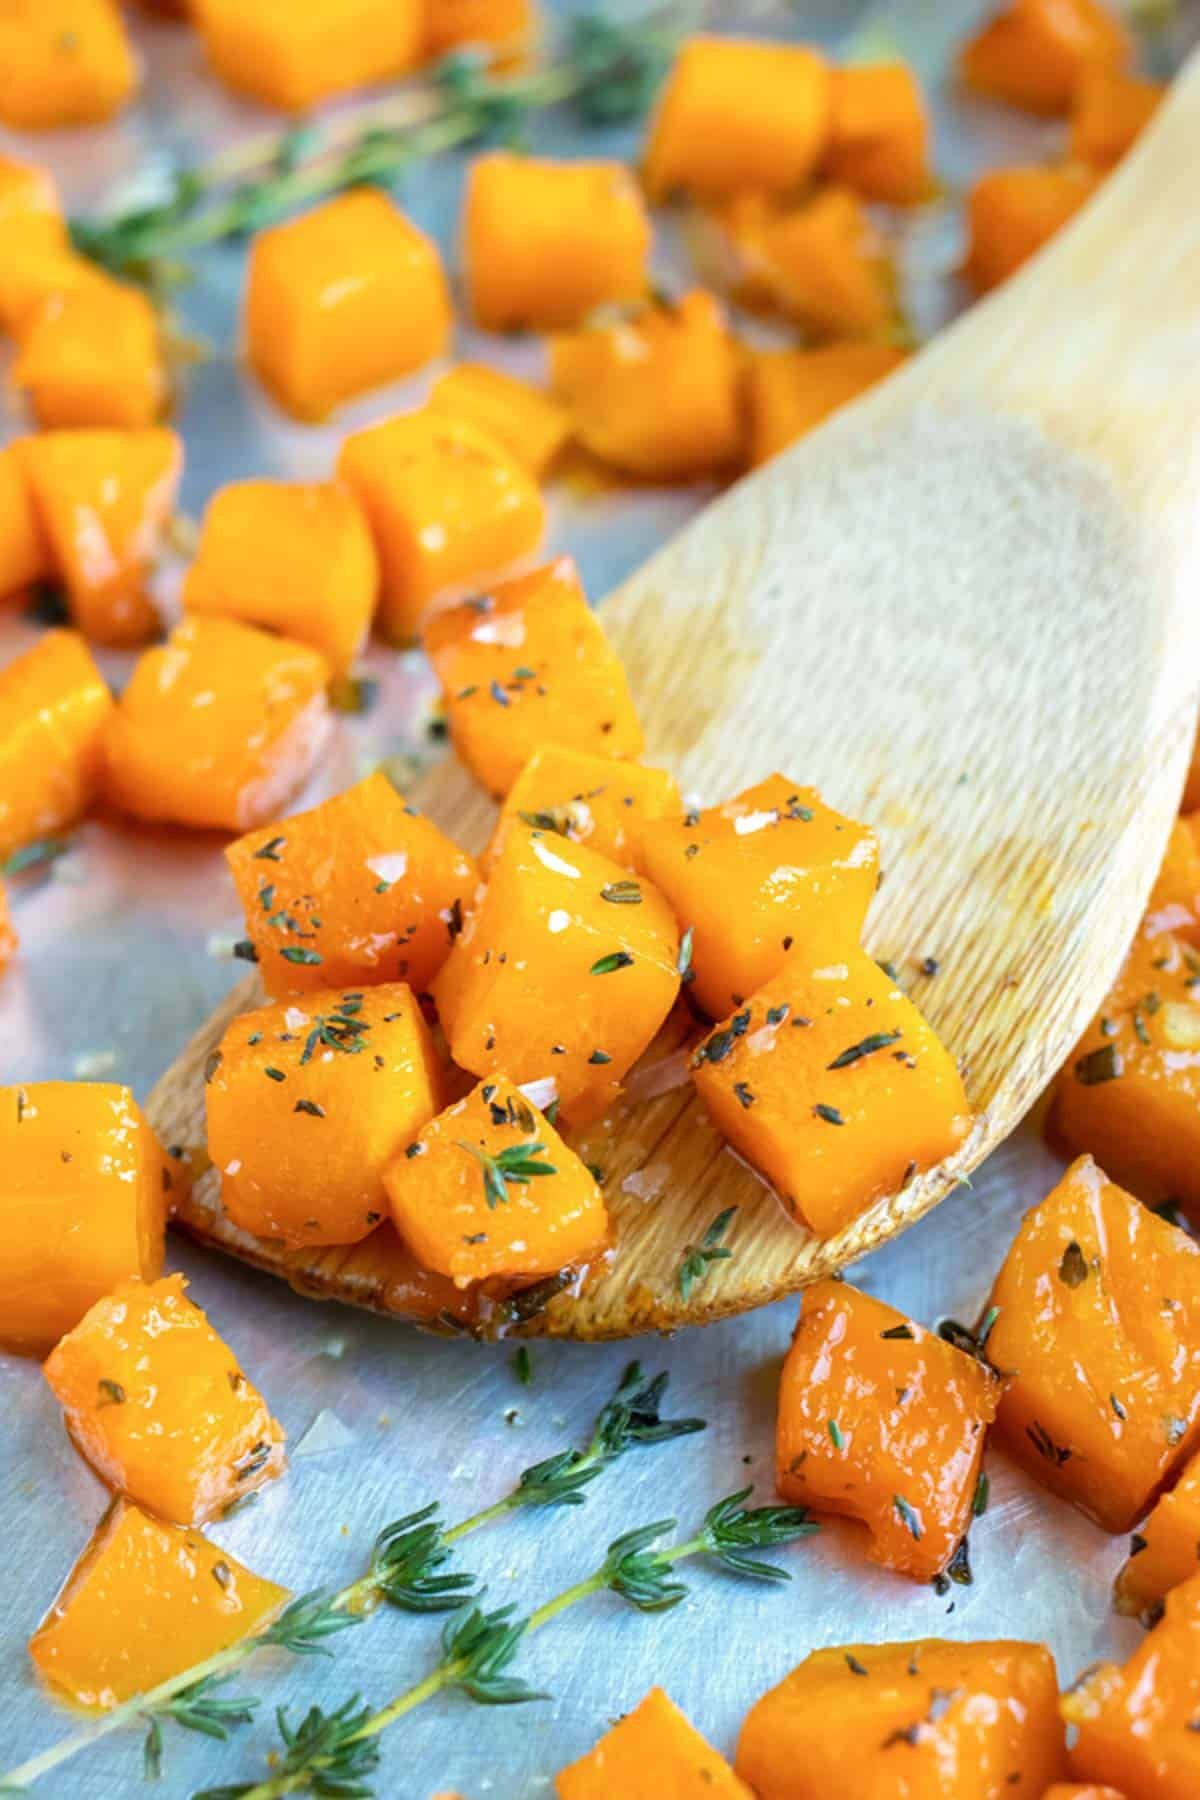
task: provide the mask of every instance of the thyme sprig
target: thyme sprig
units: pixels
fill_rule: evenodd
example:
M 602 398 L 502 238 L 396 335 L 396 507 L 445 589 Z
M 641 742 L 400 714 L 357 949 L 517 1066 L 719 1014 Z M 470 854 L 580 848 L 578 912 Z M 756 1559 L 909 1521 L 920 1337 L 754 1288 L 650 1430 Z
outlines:
M 457 1140 L 459 1146 L 477 1161 L 482 1171 L 485 1196 L 490 1210 L 508 1201 L 508 1183 L 524 1186 L 533 1178 L 552 1176 L 558 1173 L 557 1166 L 536 1160 L 548 1153 L 546 1146 L 533 1140 L 507 1146 L 494 1155 L 464 1140 Z

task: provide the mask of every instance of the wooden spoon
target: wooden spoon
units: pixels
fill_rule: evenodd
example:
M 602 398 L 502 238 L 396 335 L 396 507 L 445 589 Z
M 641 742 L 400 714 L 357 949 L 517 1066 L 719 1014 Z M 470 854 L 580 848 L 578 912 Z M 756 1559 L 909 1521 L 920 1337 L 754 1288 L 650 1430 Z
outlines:
M 907 970 L 906 985 L 959 1057 L 980 1120 L 963 1152 L 823 1243 L 791 1223 L 774 1197 L 726 1151 L 686 1084 L 605 1120 L 583 1152 L 600 1166 L 619 1241 L 612 1265 L 516 1327 L 534 1333 L 595 1339 L 701 1322 L 762 1304 L 840 1268 L 926 1213 L 1016 1125 L 1057 1068 L 1104 994 L 1140 915 L 1178 801 L 1200 678 L 1200 226 L 1200 60 L 1194 59 L 1145 139 L 1080 216 L 1036 261 L 874 392 L 726 494 L 609 598 L 602 613 L 647 723 L 647 760 L 674 768 L 685 790 L 715 801 L 779 768 L 880 829 L 887 877 L 870 918 L 869 947 Z M 388 1227 L 351 1250 L 289 1252 L 241 1234 L 223 1218 L 211 1172 L 182 1211 L 187 1230 L 312 1292 L 405 1317 L 466 1316 L 450 1286 L 421 1277 Z M 253 979 L 220 1010 L 150 1096 L 149 1113 L 167 1142 L 203 1143 L 202 1064 L 233 1012 L 256 999 Z M 420 790 L 421 804 L 462 842 L 482 844 L 493 809 L 449 763 Z M 730 1249 L 685 1302 L 677 1281 L 681 1258 L 723 1208 L 734 1206 Z

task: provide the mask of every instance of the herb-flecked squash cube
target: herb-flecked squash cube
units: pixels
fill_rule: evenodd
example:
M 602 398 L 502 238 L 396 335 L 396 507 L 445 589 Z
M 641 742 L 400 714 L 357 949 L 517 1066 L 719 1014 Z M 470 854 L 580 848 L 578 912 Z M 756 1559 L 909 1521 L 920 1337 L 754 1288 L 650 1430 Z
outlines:
M 367 1235 L 387 1215 L 382 1173 L 389 1159 L 437 1112 L 442 1100 L 442 1075 L 427 1025 L 409 988 L 395 981 L 355 991 L 322 989 L 243 1014 L 232 1022 L 205 1070 L 209 1153 L 220 1174 L 222 1205 L 242 1230 L 292 1246 L 355 1243 Z
M 820 188 L 799 203 L 782 206 L 759 193 L 743 193 L 710 210 L 708 215 L 731 265 L 737 292 L 750 308 L 794 318 L 813 339 L 877 338 L 891 330 L 897 318 L 895 275 L 886 245 L 862 200 L 848 187 L 831 185 Z
M 680 817 L 683 808 L 676 780 L 669 772 L 548 743 L 534 752 L 507 794 L 484 858 L 485 870 L 501 854 L 510 828 L 514 823 L 556 833 L 573 842 L 581 843 L 633 871 L 640 867 L 642 835 L 658 821 Z
M 73 825 L 89 809 L 99 789 L 103 763 L 103 734 L 114 705 L 109 691 L 82 637 L 71 631 L 52 629 L 0 672 L 0 858 L 42 836 Z
M 1119 1573 L 1115 1585 L 1115 1605 L 1119 1612 L 1149 1620 L 1156 1615 L 1170 1590 L 1200 1573 L 1200 1453 L 1194 1454 L 1174 1486 L 1163 1494 L 1131 1538 L 1128 1559 Z
M 1200 1445 L 1200 1248 L 1182 1230 L 1151 1212 L 1109 1180 L 1089 1157 L 1080 1157 L 1048 1196 L 1026 1215 L 991 1290 L 988 1359 L 1009 1377 L 997 1417 L 996 1436 L 1033 1477 L 1114 1533 L 1127 1531 L 1145 1514 L 1171 1476 Z
M 72 1441 L 108 1486 L 159 1517 L 181 1525 L 199 1525 L 221 1514 L 229 1505 L 283 1472 L 283 1433 L 231 1351 L 186 1293 L 185 1277 L 175 1274 L 151 1283 L 126 1281 L 97 1302 L 57 1345 L 44 1365 L 44 1376 L 63 1408 Z
M 131 98 L 139 82 L 139 66 L 115 0 L 6 0 L 0 15 L 0 122 L 19 131 L 99 123 L 111 117 Z
M 403 75 L 415 67 L 422 55 L 425 0 L 306 0 L 300 5 L 292 0 L 191 0 L 191 11 L 209 61 L 217 77 L 233 89 L 286 112 L 305 112 L 324 99 Z
M 808 349 L 765 350 L 752 352 L 747 363 L 745 393 L 751 464 L 761 465 L 897 369 L 908 357 L 901 347 L 885 343 L 847 341 Z
M 912 69 L 902 61 L 851 64 L 833 71 L 831 137 L 824 169 L 829 178 L 851 188 L 868 200 L 902 205 L 924 200 L 930 189 L 928 117 L 920 86 Z
M 660 1686 L 652 1688 L 635 1708 L 616 1721 L 588 1753 L 560 1771 L 554 1779 L 558 1800 L 608 1800 L 617 1795 L 629 1800 L 751 1800 L 750 1791 L 720 1755 L 712 1748 Z
M 1088 71 L 1096 66 L 1123 70 L 1132 56 L 1130 37 L 1116 10 L 1101 0 L 1008 0 L 963 47 L 958 64 L 963 81 L 975 92 L 1039 115 L 1066 116 Z
M 1112 168 L 1136 141 L 1153 117 L 1166 94 L 1165 84 L 1141 78 L 1098 63 L 1087 68 L 1076 91 L 1071 120 L 1069 151 L 1071 158 L 1101 169 Z
M 107 287 L 89 286 L 45 300 L 28 323 L 10 376 L 14 386 L 23 393 L 39 427 L 137 429 L 154 425 L 166 409 L 169 387 L 156 310 L 146 296 L 135 289 L 114 283 Z

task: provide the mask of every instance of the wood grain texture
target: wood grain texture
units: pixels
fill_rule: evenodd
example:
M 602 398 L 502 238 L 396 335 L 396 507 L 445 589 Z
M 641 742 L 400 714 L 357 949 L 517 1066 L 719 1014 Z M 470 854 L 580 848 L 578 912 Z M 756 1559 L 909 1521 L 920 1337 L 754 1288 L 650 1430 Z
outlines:
M 1200 676 L 1200 217 L 1193 184 L 1200 161 L 1200 63 L 1192 62 L 1147 137 L 1075 223 L 1014 281 L 974 309 L 896 376 L 717 502 L 606 601 L 603 614 L 647 723 L 648 760 L 674 768 L 685 791 L 713 802 L 777 768 L 880 830 L 886 876 L 868 924 L 868 947 L 909 970 L 906 986 L 959 1057 L 980 1122 L 961 1154 L 823 1243 L 804 1232 L 723 1146 L 687 1087 L 619 1113 L 589 1134 L 585 1155 L 601 1164 L 619 1243 L 612 1265 L 521 1328 L 557 1336 L 606 1337 L 703 1321 L 765 1303 L 853 1260 L 925 1213 L 1015 1125 L 1051 1077 L 1105 991 L 1142 910 L 1180 792 Z M 212 1175 L 199 1184 L 182 1220 L 189 1231 L 313 1291 L 405 1316 L 431 1312 L 398 1240 L 379 1235 L 351 1251 L 292 1253 L 246 1239 L 223 1220 Z M 150 1114 L 167 1139 L 195 1143 L 204 1126 L 200 1069 L 228 1014 L 219 1014 L 151 1096 Z M 418 797 L 440 824 L 469 845 L 481 843 L 492 811 L 457 768 L 437 769 Z M 739 1208 L 727 1241 L 735 1252 L 682 1302 L 675 1281 L 683 1250 L 726 1205 Z M 931 980 L 914 969 L 929 954 L 941 965 Z

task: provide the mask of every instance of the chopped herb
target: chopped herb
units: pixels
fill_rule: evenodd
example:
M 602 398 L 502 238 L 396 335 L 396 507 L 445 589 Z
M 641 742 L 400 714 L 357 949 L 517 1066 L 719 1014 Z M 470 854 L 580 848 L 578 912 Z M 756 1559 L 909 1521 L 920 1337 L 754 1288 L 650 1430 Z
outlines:
M 207 1058 L 204 1066 L 203 1079 L 206 1084 L 210 1083 L 223 1062 L 223 1053 L 220 1049 L 212 1051 Z
M 902 1323 L 882 1331 L 880 1335 L 884 1339 L 914 1341 L 915 1335 L 911 1327 L 906 1323 Z
M 899 978 L 899 973 L 894 963 L 889 960 L 880 960 L 877 965 L 893 982 L 898 982 Z
M 1071 1240 L 1063 1251 L 1058 1270 L 1058 1279 L 1069 1288 L 1074 1289 L 1080 1286 L 1088 1277 L 1088 1265 L 1078 1241 Z
M 973 1517 L 981 1517 L 987 1511 L 990 1495 L 990 1479 L 985 1471 L 981 1470 L 977 1481 L 971 1509 Z
M 127 1398 L 125 1389 L 116 1381 L 106 1378 L 101 1378 L 98 1382 L 99 1397 L 96 1406 L 115 1405 L 124 1404 Z
M 498 704 L 507 708 L 510 704 L 510 700 L 498 680 L 493 679 L 490 684 L 490 693 L 493 700 Z
M 1148 1540 L 1142 1535 L 1136 1532 L 1131 1535 L 1129 1547 L 1129 1557 L 1133 1558 L 1145 1550 L 1148 1546 Z
M 600 899 L 615 904 L 641 904 L 643 896 L 639 883 L 630 879 L 608 884 L 600 891 Z
M 284 959 L 293 964 L 313 966 L 321 964 L 323 959 L 319 953 L 307 947 L 290 945 L 282 948 L 280 954 Z
M 941 965 L 935 957 L 926 955 L 922 960 L 919 966 L 922 974 L 927 977 L 934 977 L 939 971 Z
M 1078 1059 L 1074 1066 L 1074 1074 L 1077 1081 L 1084 1085 L 1097 1085 L 1120 1077 L 1123 1067 L 1121 1056 L 1115 1044 L 1107 1044 Z
M 282 836 L 278 836 L 271 839 L 253 854 L 255 859 L 263 859 L 277 862 L 281 860 L 278 853 L 287 840 Z
M 733 1205 L 717 1215 L 706 1230 L 698 1245 L 687 1247 L 678 1272 L 678 1287 L 681 1298 L 687 1302 L 695 1286 L 704 1279 L 712 1263 L 730 1258 L 733 1253 L 722 1241 L 738 1209 Z
M 610 1055 L 599 1049 L 594 1049 L 590 1055 L 588 1060 L 590 1065 L 603 1065 L 611 1063 L 612 1059 Z
M 815 1116 L 831 1124 L 840 1126 L 845 1124 L 845 1119 L 841 1112 L 836 1108 L 823 1103 L 816 1103 L 812 1109 Z
M 734 1084 L 733 1091 L 741 1106 L 745 1109 L 749 1109 L 755 1102 L 755 1095 L 747 1083 L 742 1080 Z
M 247 961 L 253 963 L 257 963 L 259 959 L 257 949 L 251 940 L 247 939 L 236 940 L 233 946 L 232 953 L 235 959 Z
M 786 1020 L 789 1010 L 789 1003 L 783 1003 L 777 1006 L 769 1008 L 766 1013 L 766 1022 L 770 1025 L 777 1026 Z
M 528 1346 L 522 1345 L 517 1348 L 513 1358 L 514 1371 L 520 1383 L 526 1386 L 531 1385 L 533 1380 L 533 1366 Z
M 285 1073 L 277 1068 L 272 1066 L 265 1066 L 263 1072 L 265 1076 L 275 1082 L 283 1082 L 286 1078 Z
M 847 1665 L 851 1673 L 858 1676 L 867 1676 L 869 1671 L 852 1653 L 847 1651 L 844 1654 Z
M 609 954 L 599 959 L 591 966 L 590 973 L 594 975 L 606 974 L 632 965 L 635 959 L 629 952 L 622 950 Z
M 0 865 L 0 875 L 6 878 L 14 878 L 32 870 L 45 868 L 67 852 L 71 846 L 66 840 L 47 838 L 24 846 L 12 852 Z
M 1132 1014 L 1132 1021 L 1135 1033 L 1141 1043 L 1145 1046 L 1149 1046 L 1152 1040 L 1139 1010 L 1135 1008 Z
M 897 1041 L 902 1035 L 900 1029 L 873 1034 L 850 1046 L 836 1057 L 826 1068 L 831 1072 L 854 1064 L 873 1053 Z
M 213 1565 L 212 1572 L 213 1577 L 222 1588 L 228 1588 L 233 1580 L 232 1572 L 228 1564 L 224 1560 L 220 1560 Z
M 1042 1425 L 1036 1419 L 1027 1429 L 1027 1435 L 1037 1451 L 1044 1459 L 1058 1467 L 1062 1466 L 1071 1459 L 1072 1453 L 1070 1449 L 1057 1445 Z
M 827 1419 L 827 1426 L 828 1435 L 835 1449 L 841 1451 L 845 1446 L 845 1438 L 837 1421 L 833 1419 Z
M 531 1178 L 553 1176 L 559 1172 L 555 1166 L 535 1160 L 547 1154 L 546 1147 L 535 1140 L 508 1146 L 494 1156 L 464 1140 L 458 1140 L 459 1146 L 475 1159 L 482 1169 L 484 1190 L 489 1210 L 508 1200 L 507 1184 L 527 1185 Z
M 676 964 L 676 970 L 682 982 L 689 983 L 694 980 L 693 958 L 694 928 L 690 926 L 684 932 L 680 940 Z
M 745 1034 L 751 1021 L 751 1012 L 747 1009 L 733 1016 L 728 1026 L 714 1033 L 698 1048 L 694 1060 L 695 1066 L 704 1062 L 719 1063 L 731 1052 L 737 1039 Z
M 1123 1421 L 1127 1420 L 1127 1413 L 1125 1408 L 1118 1398 L 1114 1393 L 1110 1393 L 1109 1400 L 1111 1409 L 1118 1420 Z
M 547 810 L 523 811 L 517 813 L 522 822 L 534 829 L 546 831 L 568 837 L 570 832 L 569 822 L 565 814 Z
M 907 1500 L 899 1494 L 894 1494 L 893 1499 L 895 1509 L 905 1527 L 914 1539 L 920 1541 L 922 1534 L 921 1523 L 916 1512 Z
M 303 1113 L 318 1118 L 322 1118 L 326 1116 L 323 1108 L 316 1102 L 306 1099 L 296 1100 L 293 1110 L 296 1113 Z

